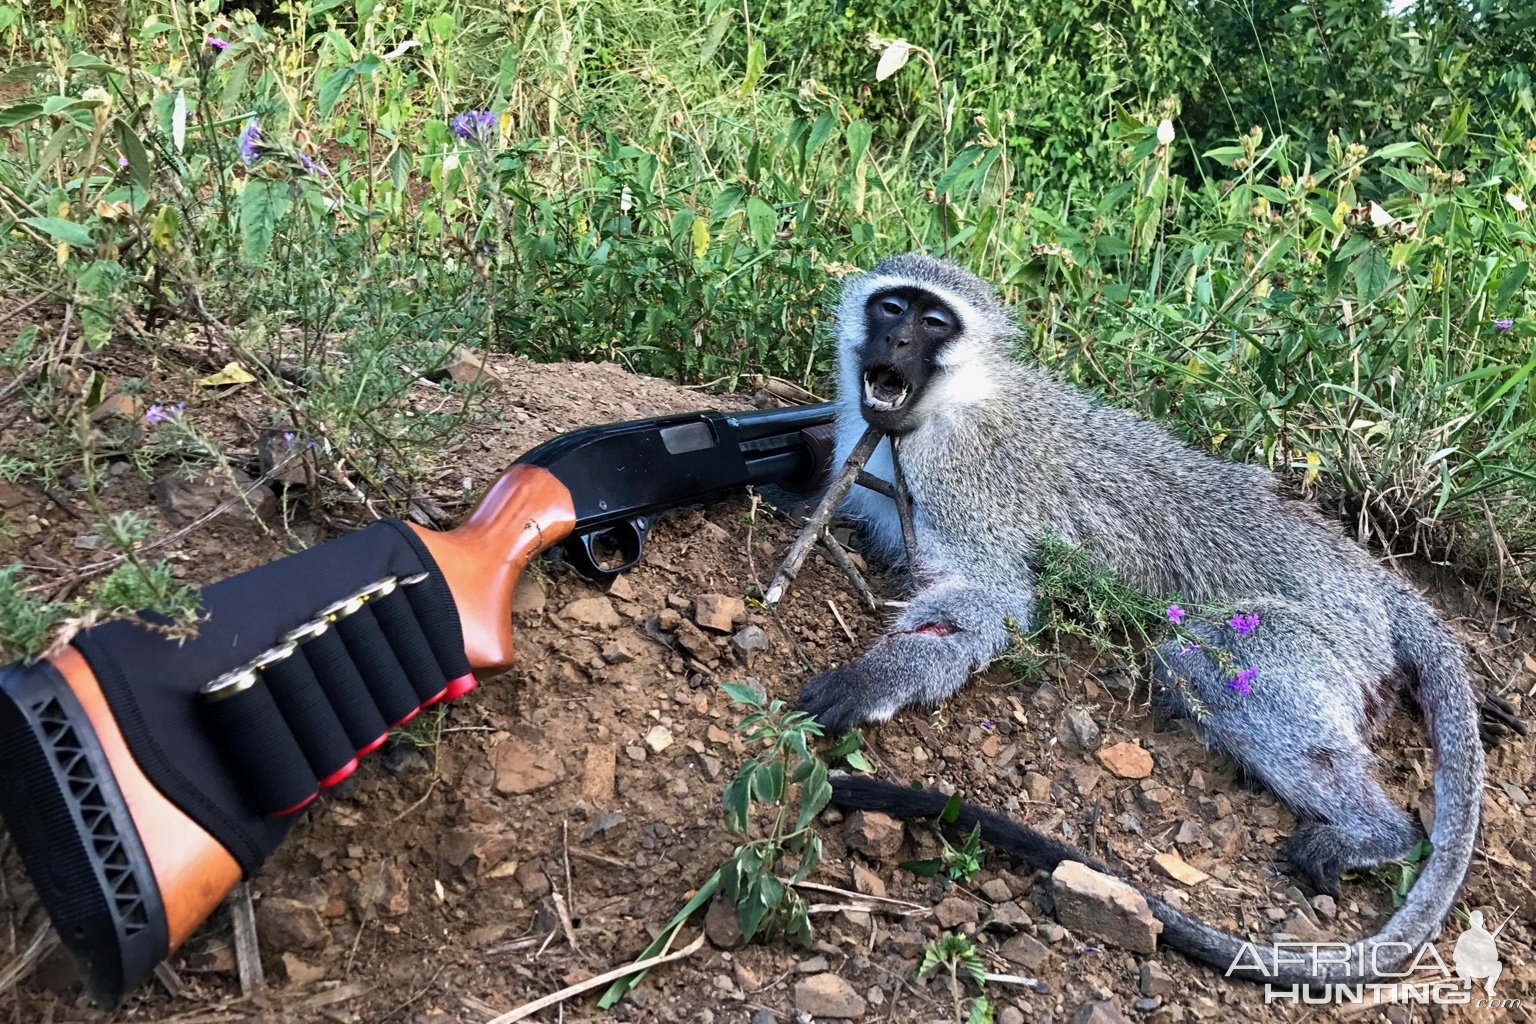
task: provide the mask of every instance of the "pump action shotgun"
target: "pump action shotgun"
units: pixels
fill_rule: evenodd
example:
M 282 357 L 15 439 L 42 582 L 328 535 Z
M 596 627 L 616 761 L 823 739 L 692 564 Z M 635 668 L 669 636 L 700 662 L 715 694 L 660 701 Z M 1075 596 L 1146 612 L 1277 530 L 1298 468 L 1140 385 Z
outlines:
M 202 589 L 198 635 L 180 644 L 146 625 L 166 621 L 152 613 L 87 629 L 54 656 L 0 667 L 0 811 L 59 936 L 75 958 L 88 993 L 100 1006 L 115 1007 L 212 912 L 238 882 L 256 872 L 319 792 L 349 777 L 363 757 L 424 707 L 460 697 L 514 662 L 510 604 L 518 576 L 531 559 L 559 545 L 576 570 L 595 582 L 609 579 L 638 562 L 656 514 L 763 484 L 805 491 L 819 486 L 833 453 L 832 406 L 827 405 L 738 413 L 702 412 L 575 430 L 528 451 L 494 482 L 460 526 L 442 533 L 390 518 Z

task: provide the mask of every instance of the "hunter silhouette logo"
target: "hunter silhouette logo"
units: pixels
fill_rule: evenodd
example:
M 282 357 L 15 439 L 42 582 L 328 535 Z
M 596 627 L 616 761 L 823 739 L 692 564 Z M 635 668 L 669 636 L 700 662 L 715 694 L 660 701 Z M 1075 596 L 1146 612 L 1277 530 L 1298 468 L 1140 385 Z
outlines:
M 1482 911 L 1471 911 L 1469 925 L 1457 939 L 1453 952 L 1453 959 L 1457 976 L 1467 981 L 1485 979 L 1484 988 L 1489 1000 L 1494 996 L 1494 986 L 1502 971 L 1502 965 L 1494 940 L 1509 919 L 1491 934 L 1484 926 L 1484 917 Z

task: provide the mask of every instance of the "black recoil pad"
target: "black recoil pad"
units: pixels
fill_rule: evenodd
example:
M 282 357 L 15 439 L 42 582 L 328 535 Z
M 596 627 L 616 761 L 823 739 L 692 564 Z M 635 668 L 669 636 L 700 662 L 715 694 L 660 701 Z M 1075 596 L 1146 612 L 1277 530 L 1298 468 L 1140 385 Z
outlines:
M 312 800 L 318 791 L 317 778 L 287 725 L 271 694 L 262 681 L 257 682 L 233 695 L 206 699 L 204 705 L 209 727 L 230 756 L 230 764 L 240 766 L 238 782 L 254 806 L 264 814 L 279 815 L 294 812 Z
M 440 665 L 404 591 L 398 587 L 386 595 L 370 600 L 368 607 L 372 608 L 379 625 L 399 663 L 405 671 L 416 695 L 418 704 L 425 704 L 442 696 L 449 678 Z
M 321 685 L 302 647 L 289 655 L 262 668 L 262 673 L 272 697 L 315 775 L 322 780 L 328 779 L 353 761 L 356 748 Z
M 370 601 L 354 612 L 336 619 L 335 629 L 345 643 L 346 649 L 373 696 L 374 702 L 391 728 L 410 718 L 420 709 L 421 703 L 374 615 Z
M 368 686 L 353 663 L 349 650 L 335 629 L 327 629 L 298 645 L 300 652 L 304 653 L 325 695 L 327 701 L 341 723 L 354 750 L 363 753 L 376 747 L 387 734 L 388 726 Z

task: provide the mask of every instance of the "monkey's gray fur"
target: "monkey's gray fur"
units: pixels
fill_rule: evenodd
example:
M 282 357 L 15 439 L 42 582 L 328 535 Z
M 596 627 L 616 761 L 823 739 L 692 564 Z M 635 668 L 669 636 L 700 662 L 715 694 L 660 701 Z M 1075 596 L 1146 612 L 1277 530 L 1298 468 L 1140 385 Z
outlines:
M 1407 684 L 1422 709 L 1436 761 L 1433 853 L 1404 905 L 1374 939 L 1377 970 L 1390 970 L 1437 934 L 1465 878 L 1477 834 L 1484 767 L 1476 707 L 1458 641 L 1414 590 L 1302 504 L 1282 497 L 1263 468 L 1215 460 L 1188 447 L 1158 425 L 1105 405 L 1012 357 L 1018 328 L 989 285 L 945 261 L 912 253 L 888 258 L 844 283 L 835 332 L 840 352 L 838 458 L 843 459 L 866 428 L 861 401 L 867 305 L 891 287 L 921 288 L 951 307 L 961 323 L 955 340 L 937 349 L 933 377 L 911 400 L 914 428 L 902 436 L 902 464 L 915 505 L 917 540 L 916 595 L 885 635 L 862 657 L 812 678 L 802 700 L 831 730 L 888 719 L 906 705 L 933 706 L 1008 648 L 1007 619 L 1029 629 L 1037 544 L 1047 530 L 1105 562 L 1130 587 L 1259 614 L 1262 624 L 1246 636 L 1222 625 L 1192 624 L 1201 642 L 1229 652 L 1234 665 L 1258 669 L 1251 694 L 1228 688 L 1232 673 L 1203 650 L 1181 657 L 1174 641 L 1154 653 L 1153 690 L 1187 713 L 1177 685 L 1204 705 L 1203 734 L 1263 780 L 1305 820 L 1287 846 L 1288 858 L 1320 888 L 1335 892 L 1340 873 L 1399 857 L 1415 842 L 1415 827 L 1373 778 L 1369 739 Z M 874 550 L 897 562 L 904 546 L 892 501 L 857 487 L 843 510 L 861 523 Z M 1179 925 L 1209 963 L 1238 956 L 1239 940 L 1186 918 Z M 1341 980 L 1373 975 L 1370 957 L 1350 964 L 1304 963 L 1278 977 Z M 890 479 L 890 449 L 883 442 L 869 470 Z

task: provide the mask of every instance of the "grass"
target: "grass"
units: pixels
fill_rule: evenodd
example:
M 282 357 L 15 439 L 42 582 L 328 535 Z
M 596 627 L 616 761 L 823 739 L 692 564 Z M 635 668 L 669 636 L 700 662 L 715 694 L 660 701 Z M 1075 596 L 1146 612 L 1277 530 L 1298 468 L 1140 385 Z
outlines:
M 543 0 L 494 8 L 466 3 L 291 2 L 237 9 L 171 0 L 130 0 L 108 21 L 77 0 L 48 8 L 0 3 L 0 261 L 19 312 L 0 351 L 4 399 L 45 420 L 48 436 L 4 452 L 0 474 L 53 486 L 89 461 L 74 426 L 114 392 L 137 386 L 98 369 L 104 349 L 175 360 L 189 343 L 208 344 L 255 376 L 272 412 L 261 426 L 316 442 L 322 506 L 347 507 L 361 494 L 390 510 L 403 480 L 434 469 L 443 441 L 479 412 L 473 387 L 440 413 L 407 416 L 399 402 L 410 382 L 465 344 L 550 359 L 613 359 L 642 372 L 730 387 L 759 372 L 824 389 L 831 364 L 825 315 L 840 272 L 908 247 L 944 253 L 996 282 L 1021 311 L 1026 354 L 1111 401 L 1166 421 L 1197 446 L 1274 468 L 1380 545 L 1444 557 L 1511 583 L 1523 581 L 1536 543 L 1531 254 L 1536 152 L 1529 81 L 1518 60 L 1520 7 L 1492 2 L 1476 24 L 1425 8 L 1402 23 L 1350 8 L 1327 41 L 1367 67 L 1307 66 L 1326 51 L 1302 24 L 1250 53 L 1222 26 L 1192 22 L 1187 5 L 1129 0 L 1121 12 L 1067 4 L 1043 24 L 1011 4 L 975 4 L 949 25 L 895 2 L 847 7 L 840 18 L 795 1 L 772 13 L 713 0 Z M 227 461 L 227 451 L 148 437 L 109 454 L 144 472 Z M 37 606 L 39 584 L 12 573 L 6 599 L 53 623 L 97 606 Z M 1326 95 L 1345 69 L 1358 103 L 1342 111 Z M 35 652 L 39 632 L 9 630 L 6 652 Z M 457 134 L 456 116 L 486 110 L 485 132 Z M 1437 64 L 1430 42 L 1470 56 L 1454 67 Z

